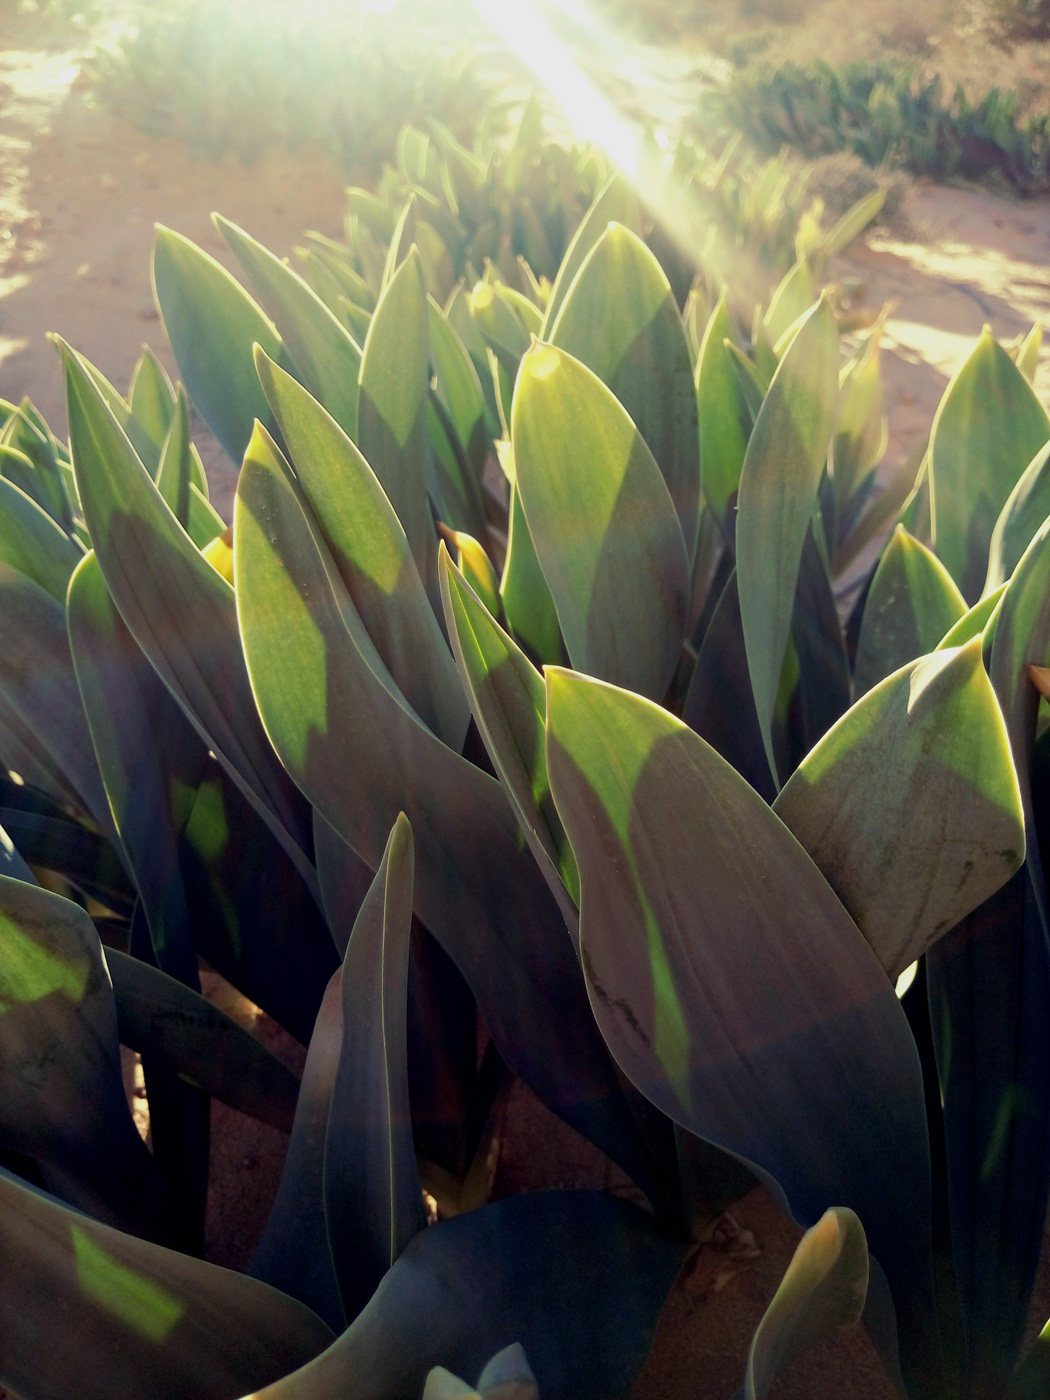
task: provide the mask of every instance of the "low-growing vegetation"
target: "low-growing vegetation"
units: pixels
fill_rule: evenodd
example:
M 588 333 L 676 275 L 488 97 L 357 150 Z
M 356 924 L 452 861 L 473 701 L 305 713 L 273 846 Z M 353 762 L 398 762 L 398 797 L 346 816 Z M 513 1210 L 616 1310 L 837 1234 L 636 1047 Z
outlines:
M 351 190 L 345 240 L 307 239 L 296 271 L 227 219 L 215 218 L 241 280 L 176 231 L 157 231 L 153 285 L 182 384 L 146 351 L 125 391 L 56 337 L 68 394 L 68 444 L 26 402 L 2 405 L 0 482 L 0 1380 L 26 1400 L 111 1400 L 111 1396 L 428 1399 L 475 1393 L 600 1400 L 628 1395 L 683 1261 L 757 1178 L 807 1232 L 738 1369 L 745 1397 L 761 1397 L 800 1352 L 863 1318 L 892 1381 L 909 1400 L 1033 1400 L 1045 1392 L 1046 1345 L 1021 1353 L 1050 1187 L 1050 927 L 1045 879 L 1050 611 L 1050 416 L 1030 386 L 1039 333 L 1008 352 L 986 331 L 944 394 L 924 451 L 887 481 L 878 322 L 847 344 L 826 263 L 876 212 L 876 195 L 824 229 L 819 209 L 791 204 L 784 164 L 766 164 L 739 232 L 789 216 L 791 264 L 755 305 L 713 239 L 692 267 L 671 234 L 707 176 L 701 160 L 651 204 L 586 153 L 550 150 L 528 114 L 509 147 L 488 160 L 441 129 L 406 128 L 380 191 Z M 201 1260 L 212 1096 L 291 1133 L 281 1186 L 246 1276 Z M 492 1143 L 515 1078 L 621 1167 L 642 1203 L 562 1188 L 490 1201 Z M 201 957 L 310 1049 L 301 1081 L 199 994 Z M 240 469 L 232 520 L 217 514 L 189 429 L 191 402 Z M 136 1133 L 120 1078 L 119 1044 L 142 1054 L 153 1150 Z M 729 151 L 704 216 L 728 195 Z

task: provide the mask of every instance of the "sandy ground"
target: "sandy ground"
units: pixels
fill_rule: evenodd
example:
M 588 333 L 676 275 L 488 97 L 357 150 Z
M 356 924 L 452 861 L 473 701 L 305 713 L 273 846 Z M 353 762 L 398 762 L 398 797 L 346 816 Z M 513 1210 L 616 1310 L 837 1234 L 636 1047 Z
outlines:
M 288 254 L 305 227 L 338 234 L 344 207 L 337 169 L 319 155 L 271 156 L 249 169 L 235 159 L 196 163 L 175 143 L 145 137 L 92 106 L 77 79 L 78 53 L 65 47 L 0 52 L 0 396 L 16 400 L 27 393 L 61 435 L 66 428 L 57 358 L 44 336 L 57 330 L 123 389 L 145 341 L 175 373 L 153 302 L 148 274 L 153 224 L 158 220 L 188 235 L 230 265 L 208 216 L 218 208 L 279 254 Z M 1034 319 L 1050 323 L 1050 202 L 1015 203 L 983 193 L 917 185 L 905 205 L 912 233 L 906 238 L 874 234 L 839 259 L 835 273 L 862 283 L 866 306 L 897 303 L 886 334 L 884 363 L 891 434 L 887 467 L 900 463 L 928 427 L 945 385 L 985 322 L 1004 340 L 1028 330 Z M 670 1300 L 650 1362 L 637 1388 L 637 1400 L 687 1393 L 699 1400 L 726 1400 L 738 1387 L 748 1339 L 799 1237 L 762 1191 L 754 1191 L 734 1212 L 741 1230 L 728 1245 L 703 1251 Z M 214 1157 L 208 1227 L 208 1257 L 234 1267 L 245 1264 L 278 1181 L 285 1143 L 283 1136 L 216 1104 L 213 1121 Z M 566 1185 L 617 1187 L 611 1166 L 522 1091 L 515 1090 L 497 1183 L 501 1190 L 548 1183 L 557 1171 Z M 834 1371 L 824 1348 L 774 1387 L 775 1400 L 810 1400 L 830 1394 L 877 1400 L 890 1394 L 865 1335 L 859 1329 L 839 1343 Z M 209 992 L 295 1066 L 302 1051 L 216 978 Z M 197 433 L 220 510 L 229 510 L 235 471 L 203 430 Z M 1032 1325 L 1050 1314 L 1050 1270 L 1045 1259 Z M 1050 401 L 1050 357 L 1044 354 L 1037 385 Z M 738 1246 L 750 1230 L 761 1253 L 751 1260 Z

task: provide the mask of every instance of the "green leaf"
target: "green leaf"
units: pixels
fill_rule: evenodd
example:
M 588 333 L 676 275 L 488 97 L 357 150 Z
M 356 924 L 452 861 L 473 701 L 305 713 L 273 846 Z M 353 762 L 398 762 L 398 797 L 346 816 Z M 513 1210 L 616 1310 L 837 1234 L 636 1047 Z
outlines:
M 834 315 L 824 295 L 792 339 L 771 382 L 749 441 L 741 474 L 736 532 L 736 551 L 740 610 L 750 675 L 767 758 L 775 781 L 778 777 L 772 742 L 772 722 L 789 633 L 802 550 L 833 429 L 838 395 L 838 338 Z
M 973 351 L 950 381 L 934 418 L 930 446 L 930 473 L 935 551 L 955 579 L 968 603 L 977 601 L 984 578 L 988 550 L 995 523 L 1017 481 L 1050 436 L 1050 419 L 1029 384 L 986 327 Z
M 511 490 L 507 552 L 499 592 L 510 629 L 541 663 L 558 663 L 564 660 L 564 649 L 555 605 L 539 562 L 516 484 L 512 483 Z
M 613 175 L 599 192 L 577 229 L 566 251 L 550 293 L 539 338 L 546 341 L 572 284 L 591 250 L 612 222 L 621 224 L 641 236 L 641 213 L 638 200 L 628 180 L 623 175 Z
M 65 609 L 31 580 L 0 563 L 0 699 L 8 713 L 4 718 L 5 726 L 13 718 L 27 733 L 32 749 L 40 751 L 46 764 L 56 766 L 61 780 L 73 792 L 76 805 L 89 814 L 107 837 L 115 833 L 85 719 L 69 649 Z
M 429 602 L 401 524 L 370 465 L 325 409 L 298 383 L 259 352 L 257 370 L 296 469 L 297 477 L 365 629 L 401 693 L 433 732 L 457 752 L 462 747 L 470 710 L 456 677 L 452 659 Z
M 406 1025 L 414 863 L 412 829 L 403 813 L 393 826 L 379 869 L 357 917 L 344 960 L 342 982 L 343 1038 L 329 1112 L 324 1171 L 325 1214 L 333 1259 L 348 1320 L 357 1316 L 408 1242 L 426 1225 L 415 1155 L 409 1097 Z
M 677 516 L 659 468 L 628 414 L 598 378 L 566 352 L 538 343 L 523 360 L 514 395 L 512 435 L 517 485 L 538 558 L 552 595 L 569 656 L 578 669 L 661 699 L 676 669 L 686 624 L 690 590 L 687 557 Z
M 786 1272 L 753 1337 L 749 1351 L 745 1387 L 745 1400 L 763 1400 L 778 1374 L 817 1343 L 832 1338 L 860 1321 L 867 1293 L 869 1265 L 865 1232 L 859 1219 L 851 1210 L 832 1207 L 806 1232 L 797 1247 Z
M 446 315 L 430 297 L 428 301 L 430 348 L 437 385 L 437 391 L 467 456 L 472 471 L 479 480 L 488 450 L 484 394 L 476 369 L 462 341 Z
M 529 348 L 530 334 L 522 320 L 517 307 L 510 300 L 507 289 L 497 283 L 479 282 L 469 296 L 469 311 L 486 344 L 496 357 L 499 363 L 512 380 L 522 357 Z
M 858 697 L 903 665 L 933 650 L 949 630 L 962 619 L 967 610 L 966 603 L 945 567 L 920 541 L 909 535 L 902 525 L 897 525 L 876 569 L 865 602 L 854 668 L 854 678 Z
M 866 942 L 812 861 L 760 796 L 704 742 L 667 712 L 637 696 L 558 668 L 548 668 L 547 760 L 552 791 L 581 872 L 581 956 L 594 1014 L 623 1072 L 664 1114 L 753 1167 L 803 1225 L 814 1224 L 832 1202 L 846 1205 L 865 1220 L 873 1252 L 886 1272 L 896 1302 L 905 1368 L 921 1394 L 936 1328 L 930 1278 L 929 1158 L 921 1070 L 907 1021 L 890 984 Z M 761 968 L 761 977 L 741 977 L 741 967 Z
M 300 1086 L 297 1077 L 248 1032 L 201 995 L 159 969 L 110 947 L 104 953 L 111 980 L 121 1043 L 177 1075 L 187 1083 L 238 1110 L 287 1133 L 291 1130 Z
M 775 800 L 774 809 L 816 863 L 868 941 L 891 980 L 965 916 L 1004 885 L 1025 860 L 1024 819 L 1005 726 L 982 660 L 982 641 L 978 635 L 963 647 L 922 658 L 880 683 L 856 704 L 806 757 Z
M 253 345 L 258 342 L 273 360 L 281 355 L 282 339 L 258 305 L 220 264 L 183 236 L 158 224 L 152 271 L 155 298 L 182 378 L 194 404 L 232 460 L 239 464 L 256 418 L 266 419 L 266 404 L 253 367 Z
M 611 390 L 633 420 L 660 469 L 677 512 L 690 563 L 695 555 L 699 525 L 700 464 L 698 414 L 688 344 L 672 289 L 658 262 L 641 239 L 620 224 L 612 224 L 592 248 L 563 302 L 549 337 L 552 344 L 585 364 Z
M 963 617 L 945 634 L 934 650 L 940 650 L 961 646 L 973 637 L 985 632 L 996 611 L 1008 584 L 1004 583 L 983 598 L 965 613 Z
M 148 347 L 144 347 L 143 352 L 133 371 L 127 399 L 131 414 L 152 443 L 158 454 L 169 430 L 175 405 L 175 391 L 166 372 Z
M 205 559 L 179 525 L 92 382 L 80 357 L 63 343 L 72 452 L 85 513 L 103 577 L 127 627 L 207 745 L 212 748 L 288 849 L 309 882 L 313 876 L 304 852 L 309 850 L 310 833 L 303 805 L 267 741 L 258 716 L 240 646 L 233 589 Z
M 1050 1388 L 1050 1322 L 1040 1333 L 1011 1378 L 1006 1393 L 1006 1400 L 1042 1400 Z
M 0 477 L 0 560 L 25 575 L 51 595 L 60 604 L 64 604 L 69 578 L 83 554 L 83 549 L 77 540 L 66 533 L 40 505 L 10 480 Z
M 347 1321 L 340 1295 L 325 1219 L 324 1172 L 325 1146 L 332 1092 L 338 1070 L 343 1032 L 341 993 L 342 969 L 338 967 L 328 984 L 317 1013 L 298 1096 L 292 1130 L 276 1197 L 248 1269 L 250 1274 L 309 1307 L 337 1333 L 342 1333 Z
M 1050 514 L 1050 441 L 1037 453 L 1017 482 L 1004 505 L 994 529 L 989 546 L 988 569 L 984 587 L 984 594 L 992 592 L 1010 579 L 1026 549 L 1044 521 Z
M 68 608 L 69 642 L 94 751 L 121 846 L 139 892 L 159 967 L 192 987 L 198 986 L 197 962 L 179 864 L 178 839 L 189 817 L 208 754 L 204 744 L 126 627 L 112 601 L 94 552 L 86 556 L 71 580 Z
M 526 1193 L 442 1222 L 417 1234 L 383 1281 L 368 1306 L 331 1347 L 308 1366 L 258 1393 L 256 1400 L 373 1400 L 420 1396 L 432 1366 L 441 1365 L 476 1376 L 511 1335 L 522 1339 L 542 1396 L 580 1400 L 625 1400 L 646 1358 L 659 1314 L 685 1256 L 685 1246 L 661 1238 L 638 1208 L 600 1192 L 575 1190 Z
M 531 850 L 557 900 L 571 932 L 576 930 L 579 889 L 575 862 L 550 795 L 545 756 L 546 694 L 543 677 L 504 631 L 442 550 L 439 565 L 445 616 L 460 675 L 483 740 Z
M 541 1098 L 635 1173 L 647 1174 L 637 1133 L 585 1005 L 584 991 L 572 944 L 498 783 L 441 743 L 417 719 L 379 661 L 315 525 L 273 447 L 259 432 L 243 467 L 235 507 L 237 600 L 245 652 L 266 729 L 288 770 L 321 814 L 372 869 L 378 868 L 390 827 L 401 810 L 410 818 L 416 838 L 415 912 L 457 965 L 476 998 L 501 1055 Z
M 178 1225 L 165 1219 L 169 1200 L 161 1175 L 136 1130 L 124 1094 L 112 991 L 97 934 L 88 915 L 73 903 L 36 886 L 0 876 L 0 1056 L 6 1069 L 0 1083 L 0 1143 L 37 1159 L 49 1187 L 81 1209 L 122 1228 L 175 1245 L 184 1243 Z
M 432 599 L 436 604 L 436 564 L 437 540 L 426 492 L 427 416 L 429 374 L 428 305 L 418 250 L 411 251 L 383 292 L 372 319 L 360 369 L 357 445 L 381 484 L 404 529 L 418 569 Z
M 28 1400 L 77 1395 L 82 1400 L 109 1400 L 118 1395 L 148 1395 L 156 1400 L 221 1400 L 255 1391 L 305 1363 L 331 1342 L 333 1334 L 319 1319 L 295 1301 L 254 1280 L 120 1232 L 67 1209 L 0 1172 L 0 1329 L 4 1337 L 0 1381 Z
M 818 287 L 811 267 L 807 259 L 801 259 L 789 270 L 776 289 L 763 318 L 763 327 L 771 344 L 775 345 L 791 326 L 812 307 L 818 296 Z
M 287 265 L 231 222 L 216 214 L 212 221 L 233 252 L 267 311 L 272 317 L 287 354 L 291 356 L 297 375 L 351 438 L 357 435 L 357 385 L 362 359 L 362 350 L 306 282 Z M 263 350 L 276 358 L 264 343 Z
M 737 372 L 725 343 L 731 335 L 731 326 L 724 293 L 707 324 L 697 358 L 695 384 L 697 398 L 704 500 L 714 512 L 721 526 L 728 530 L 753 419 L 743 396 Z

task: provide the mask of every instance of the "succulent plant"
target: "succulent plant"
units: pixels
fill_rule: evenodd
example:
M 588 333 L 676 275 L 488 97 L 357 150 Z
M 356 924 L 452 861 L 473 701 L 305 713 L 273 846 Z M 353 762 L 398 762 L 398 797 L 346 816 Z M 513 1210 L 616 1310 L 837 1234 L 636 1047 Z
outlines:
M 525 1386 L 524 1367 L 484 1372 L 492 1357 L 519 1342 L 543 1398 L 627 1395 L 689 1247 L 757 1177 L 807 1233 L 741 1364 L 745 1397 L 760 1396 L 800 1350 L 863 1316 L 891 1377 L 912 1400 L 1035 1394 L 1045 1345 L 1017 1366 L 1047 1201 L 1047 901 L 1041 843 L 1047 743 L 1029 670 L 1050 652 L 1050 524 L 1041 515 L 1050 420 L 1012 359 L 986 335 L 946 391 L 925 457 L 882 488 L 878 328 L 843 362 L 833 304 L 795 266 L 745 333 L 720 297 L 696 337 L 654 252 L 618 218 L 628 192 L 610 184 L 582 222 L 549 289 L 528 297 L 494 273 L 441 306 L 428 294 L 424 254 L 395 227 L 361 342 L 304 280 L 233 225 L 218 223 L 260 301 L 179 234 L 158 232 L 153 282 L 186 392 L 144 358 L 126 399 L 63 341 L 71 445 L 59 445 L 29 405 L 6 406 L 0 453 L 0 752 L 4 760 L 0 889 L 0 1380 L 24 1396 L 419 1397 L 433 1370 Z M 210 1095 L 292 1131 L 278 1195 L 246 1278 L 200 1260 Z M 485 1163 L 512 1076 L 622 1167 L 648 1208 L 595 1192 L 552 1190 L 488 1203 Z M 198 994 L 200 956 L 310 1048 L 301 1082 Z M 187 429 L 186 393 L 240 466 L 232 524 L 216 516 Z M 134 1131 L 120 1084 L 118 1044 L 142 1053 L 154 1136 L 151 1155 Z M 884 543 L 845 626 L 839 613 L 863 548 Z M 64 877 L 64 896 L 36 885 L 44 870 Z M 919 527 L 928 512 L 933 550 L 896 522 Z M 426 1228 L 422 1184 L 444 1218 Z

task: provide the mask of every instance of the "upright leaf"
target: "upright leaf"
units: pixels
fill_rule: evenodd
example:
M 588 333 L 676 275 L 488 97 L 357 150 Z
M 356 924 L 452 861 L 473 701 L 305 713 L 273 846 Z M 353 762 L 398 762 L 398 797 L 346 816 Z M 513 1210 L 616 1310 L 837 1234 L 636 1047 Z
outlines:
M 343 964 L 343 1034 L 340 1058 L 332 1093 L 325 1146 L 324 1191 L 328 1233 L 347 1317 L 352 1320 L 364 1307 L 386 1273 L 414 1234 L 425 1227 L 409 1100 L 406 1030 L 409 954 L 413 890 L 413 844 L 410 824 L 402 813 L 394 824 L 375 880 L 358 914 Z
M 1050 418 L 1021 372 L 986 327 L 976 346 L 949 383 L 935 416 L 930 440 L 930 475 L 934 540 L 938 556 L 956 581 L 968 603 L 976 602 L 984 579 L 988 549 L 994 526 L 1016 482 L 1050 435 Z
M 898 524 L 882 555 L 866 596 L 853 675 L 858 696 L 909 662 L 933 650 L 954 625 L 961 620 L 967 610 L 966 603 L 945 567 L 921 542 L 910 535 Z
M 1010 579 L 1026 549 L 1050 513 L 1050 440 L 1036 454 L 1015 485 L 1000 513 L 989 544 L 988 568 L 983 594 L 991 593 Z
M 357 385 L 362 355 L 360 347 L 303 279 L 285 263 L 231 222 L 215 214 L 212 220 L 234 254 L 272 319 L 303 383 L 314 394 L 351 438 L 357 435 Z
M 807 851 L 844 904 L 891 979 L 1009 880 L 1024 860 L 1025 836 L 1021 801 L 1002 715 L 984 668 L 980 636 L 963 647 L 920 659 L 882 682 L 857 703 L 805 758 L 777 797 L 773 808 Z
M 158 224 L 152 271 L 154 294 L 182 379 L 194 404 L 232 460 L 239 463 L 251 434 L 254 419 L 267 417 L 265 401 L 255 373 L 252 357 L 253 344 L 259 343 L 271 358 L 278 359 L 283 342 L 263 311 L 223 267 L 185 237 Z
M 862 936 L 809 857 L 757 794 L 695 734 L 656 705 L 600 682 L 549 668 L 547 754 L 552 790 L 581 872 L 581 955 L 594 1014 L 622 1070 L 660 1109 L 692 1132 L 753 1164 L 802 1224 L 811 1225 L 836 1201 L 865 1220 L 872 1251 L 887 1274 L 896 1302 L 904 1368 L 917 1396 L 936 1389 L 939 1364 L 930 1268 L 929 1155 L 921 1073 L 910 1031 L 893 989 Z M 744 965 L 762 968 L 760 978 L 740 977 Z
M 591 250 L 563 302 L 549 337 L 551 343 L 582 362 L 604 382 L 631 416 L 660 469 L 676 510 L 690 563 L 695 555 L 699 524 L 700 468 L 697 408 L 688 343 L 671 287 L 659 264 L 641 239 L 620 224 L 611 224 Z
M 695 382 L 701 450 L 701 467 L 704 498 L 725 530 L 732 521 L 730 510 L 735 501 L 752 421 L 726 342 L 732 333 L 724 294 L 716 306 L 705 329 L 697 360 Z
M 426 414 L 429 378 L 428 302 L 417 249 L 411 252 L 384 290 L 375 311 L 364 348 L 360 372 L 357 444 L 380 482 L 403 527 L 419 572 L 435 602 L 437 540 L 426 492 L 427 450 Z
M 655 461 L 630 417 L 601 381 L 572 356 L 552 346 L 537 344 L 523 360 L 514 395 L 512 434 L 517 485 L 532 539 L 556 608 L 569 656 L 579 669 L 661 699 L 676 668 L 686 625 L 690 589 L 687 556 L 674 506 Z
M 790 628 L 796 582 L 806 534 L 833 427 L 838 395 L 838 334 L 830 304 L 824 296 L 800 326 L 777 368 L 752 431 L 741 473 L 736 534 L 737 575 L 741 617 L 749 669 L 764 746 L 772 774 L 778 779 L 772 740 L 772 720 Z
M 612 222 L 622 224 L 636 234 L 641 234 L 641 214 L 639 202 L 627 179 L 621 175 L 613 175 L 596 196 L 590 208 L 577 229 L 566 251 L 550 293 L 539 338 L 543 340 L 548 339 L 562 304 L 579 271 L 591 250 Z

